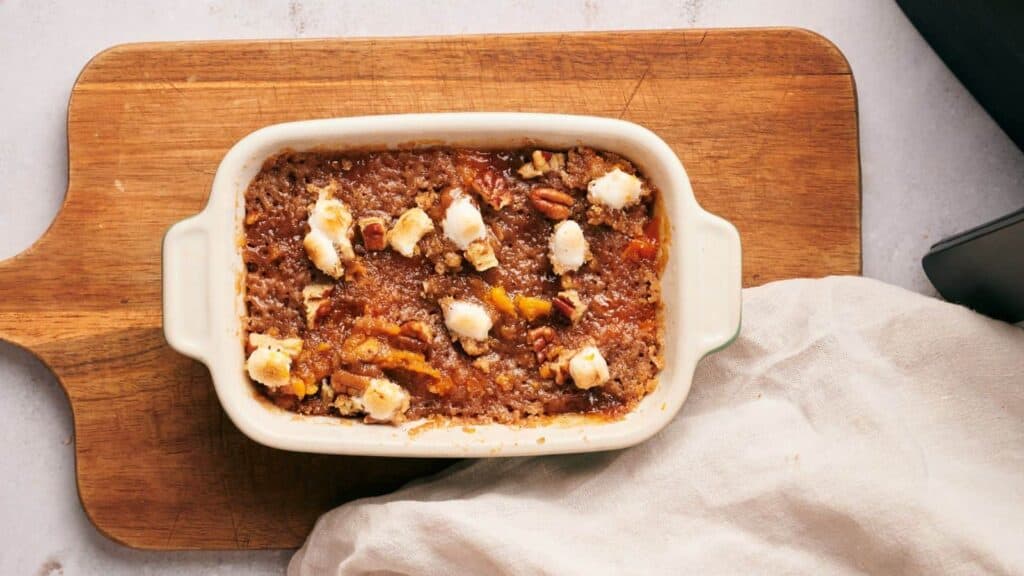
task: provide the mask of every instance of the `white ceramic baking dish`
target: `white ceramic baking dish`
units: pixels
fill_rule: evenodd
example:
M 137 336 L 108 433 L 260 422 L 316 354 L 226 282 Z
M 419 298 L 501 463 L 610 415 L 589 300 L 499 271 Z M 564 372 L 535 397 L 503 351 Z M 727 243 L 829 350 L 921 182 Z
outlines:
M 173 348 L 208 365 L 221 404 L 235 425 L 252 440 L 280 449 L 323 453 L 395 456 L 507 456 L 608 450 L 637 444 L 659 431 L 679 411 L 690 389 L 696 362 L 707 354 L 728 344 L 739 332 L 741 305 L 741 252 L 738 231 L 726 221 L 703 210 L 696 202 L 684 167 L 668 145 L 651 131 L 630 122 L 594 117 L 546 114 L 496 113 L 449 113 L 338 118 L 279 124 L 250 133 L 230 149 L 218 168 L 205 210 L 170 227 L 163 244 L 163 322 L 166 339 Z M 481 425 L 424 426 L 415 420 L 399 426 L 371 425 L 328 417 L 300 416 L 275 407 L 261 397 L 245 374 L 242 319 L 245 312 L 243 266 L 240 248 L 245 190 L 266 158 L 284 149 L 357 149 L 441 145 L 512 149 L 533 144 L 548 148 L 566 148 L 581 144 L 618 153 L 634 162 L 663 194 L 663 209 L 669 223 L 669 255 L 663 279 L 665 314 L 665 364 L 658 387 L 624 418 L 611 421 L 569 415 L 529 426 Z

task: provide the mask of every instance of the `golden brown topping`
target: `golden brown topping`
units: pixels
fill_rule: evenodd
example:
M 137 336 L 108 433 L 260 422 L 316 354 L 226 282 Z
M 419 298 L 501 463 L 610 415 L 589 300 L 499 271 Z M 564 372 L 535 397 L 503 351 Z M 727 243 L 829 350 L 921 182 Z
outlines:
M 536 297 L 518 295 L 515 299 L 516 304 L 519 310 L 528 320 L 532 321 L 543 316 L 550 314 L 552 306 L 551 302 L 542 298 Z
M 574 220 L 564 220 L 556 225 L 549 241 L 550 250 L 549 257 L 554 272 L 559 275 L 578 270 L 591 256 L 588 243 L 580 226 Z
M 387 235 L 388 241 L 394 250 L 406 257 L 412 257 L 418 250 L 417 242 L 425 235 L 434 230 L 433 222 L 421 208 L 412 208 L 404 212 Z
M 562 315 L 573 323 L 579 321 L 587 310 L 587 305 L 582 302 L 576 290 L 560 291 L 552 303 L 555 309 Z
M 249 376 L 253 380 L 271 388 L 281 388 L 289 385 L 290 379 L 291 358 L 281 351 L 259 346 L 249 357 L 246 365 Z
M 440 302 L 446 325 L 453 341 L 459 342 L 466 353 L 472 356 L 480 355 L 489 351 L 489 346 L 486 341 L 493 322 L 483 306 L 472 302 L 443 298 Z
M 609 378 L 609 370 L 605 360 L 598 349 L 593 346 L 587 346 L 573 355 L 569 363 L 569 371 L 577 388 L 588 389 L 604 384 Z
M 471 243 L 477 240 L 486 238 L 487 228 L 483 220 L 481 213 L 469 197 L 462 194 L 457 190 L 452 190 L 451 195 L 452 199 L 445 211 L 445 216 L 442 222 L 442 228 L 446 237 L 462 250 L 467 249 Z
M 455 300 L 449 297 L 439 301 L 444 317 L 446 326 L 454 335 L 479 341 L 486 340 L 492 325 L 492 321 L 483 306 L 469 301 Z
M 617 167 L 602 176 L 591 181 L 588 185 L 588 199 L 591 203 L 604 205 L 612 209 L 622 209 L 633 205 L 639 202 L 644 192 L 641 181 L 635 176 L 627 173 Z
M 467 248 L 465 252 L 466 259 L 473 265 L 476 270 L 481 272 L 493 268 L 497 267 L 499 263 L 496 257 L 492 245 L 485 239 L 480 239 L 472 242 Z
M 352 217 L 347 207 L 340 201 L 332 197 L 333 183 L 328 188 L 313 188 L 318 191 L 319 197 L 310 212 L 308 223 L 310 230 L 303 239 L 303 244 L 308 256 L 317 268 L 335 279 L 340 278 L 344 272 L 344 264 L 355 258 L 350 239 L 352 234 L 351 228 Z
M 254 349 L 247 359 L 246 366 L 250 378 L 270 388 L 284 388 L 295 385 L 291 374 L 292 360 L 302 352 L 303 340 L 296 338 L 278 339 L 266 334 L 249 333 L 249 347 Z M 301 398 L 302 394 L 296 394 Z M 304 392 L 304 388 L 299 389 Z
M 557 220 L 564 220 L 570 216 L 574 200 L 570 195 L 552 188 L 542 187 L 531 189 L 529 196 L 531 202 L 536 209 L 550 219 Z
M 379 251 L 385 249 L 387 245 L 387 224 L 383 217 L 375 216 L 361 218 L 357 221 L 363 241 L 363 243 L 367 250 L 374 251 Z
M 360 399 L 361 403 L 366 414 L 367 422 L 392 422 L 399 423 L 404 420 L 404 414 L 410 407 L 410 394 L 402 387 L 389 380 L 381 378 L 373 378 L 369 383 Z

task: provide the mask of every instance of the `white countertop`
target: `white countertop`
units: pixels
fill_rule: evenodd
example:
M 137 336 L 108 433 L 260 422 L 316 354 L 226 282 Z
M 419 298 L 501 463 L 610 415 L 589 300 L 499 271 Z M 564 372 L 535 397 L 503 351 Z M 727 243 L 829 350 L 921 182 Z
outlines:
M 933 293 L 919 264 L 930 243 L 1024 206 L 1024 157 L 963 88 L 890 0 L 774 0 L 698 0 L 645 2 L 643 8 L 629 7 L 630 2 L 579 1 L 449 2 L 357 2 L 237 0 L 173 3 L 145 0 L 59 2 L 28 0 L 0 0 L 0 189 L 0 259 L 12 256 L 29 246 L 49 225 L 61 204 L 66 184 L 66 105 L 75 76 L 93 54 L 114 44 L 133 41 L 203 39 L 410 35 L 696 27 L 797 26 L 812 29 L 833 40 L 846 55 L 854 71 L 859 99 L 863 185 L 863 273 L 919 292 Z M 0 342 L 0 574 L 278 574 L 284 569 L 291 552 L 154 553 L 131 550 L 104 539 L 88 522 L 76 496 L 71 415 L 64 394 L 50 373 L 30 354 Z M 188 4 L 174 13 L 165 7 L 171 4 Z

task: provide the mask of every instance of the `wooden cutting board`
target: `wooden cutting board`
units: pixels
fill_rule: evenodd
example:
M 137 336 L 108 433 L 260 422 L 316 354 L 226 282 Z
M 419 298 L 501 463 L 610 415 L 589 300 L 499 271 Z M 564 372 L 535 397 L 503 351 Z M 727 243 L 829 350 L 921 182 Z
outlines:
M 857 111 L 853 77 L 843 55 L 823 37 L 796 29 L 647 32 L 400 39 L 136 44 L 116 47 L 96 56 L 82 72 L 72 92 L 68 115 L 69 183 L 64 207 L 47 233 L 25 253 L 0 264 L 0 337 L 33 350 L 54 372 L 68 393 L 74 415 L 78 487 L 85 510 L 102 533 L 131 546 L 160 549 L 293 547 L 301 544 L 320 512 L 353 498 L 387 492 L 407 481 L 439 470 L 447 461 L 313 456 L 272 450 L 251 442 L 231 425 L 216 400 L 206 368 L 168 349 L 161 332 L 160 239 L 169 225 L 203 208 L 219 159 L 235 141 L 261 126 L 290 120 L 383 113 L 484 110 L 567 112 L 624 118 L 647 126 L 669 142 L 685 163 L 700 203 L 738 225 L 743 241 L 746 286 L 789 277 L 860 273 L 860 207 Z

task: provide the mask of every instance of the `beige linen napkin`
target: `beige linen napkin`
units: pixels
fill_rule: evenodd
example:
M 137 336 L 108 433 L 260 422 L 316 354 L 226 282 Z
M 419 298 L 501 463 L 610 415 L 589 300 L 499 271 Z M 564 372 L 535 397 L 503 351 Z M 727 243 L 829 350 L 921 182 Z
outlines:
M 1024 574 L 1024 331 L 961 308 L 867 279 L 845 277 L 781 282 L 745 291 L 743 333 L 731 347 L 702 361 L 685 408 L 661 434 L 640 446 L 615 452 L 584 455 L 470 461 L 384 497 L 354 501 L 324 515 L 288 568 L 291 575 L 404 574 Z

